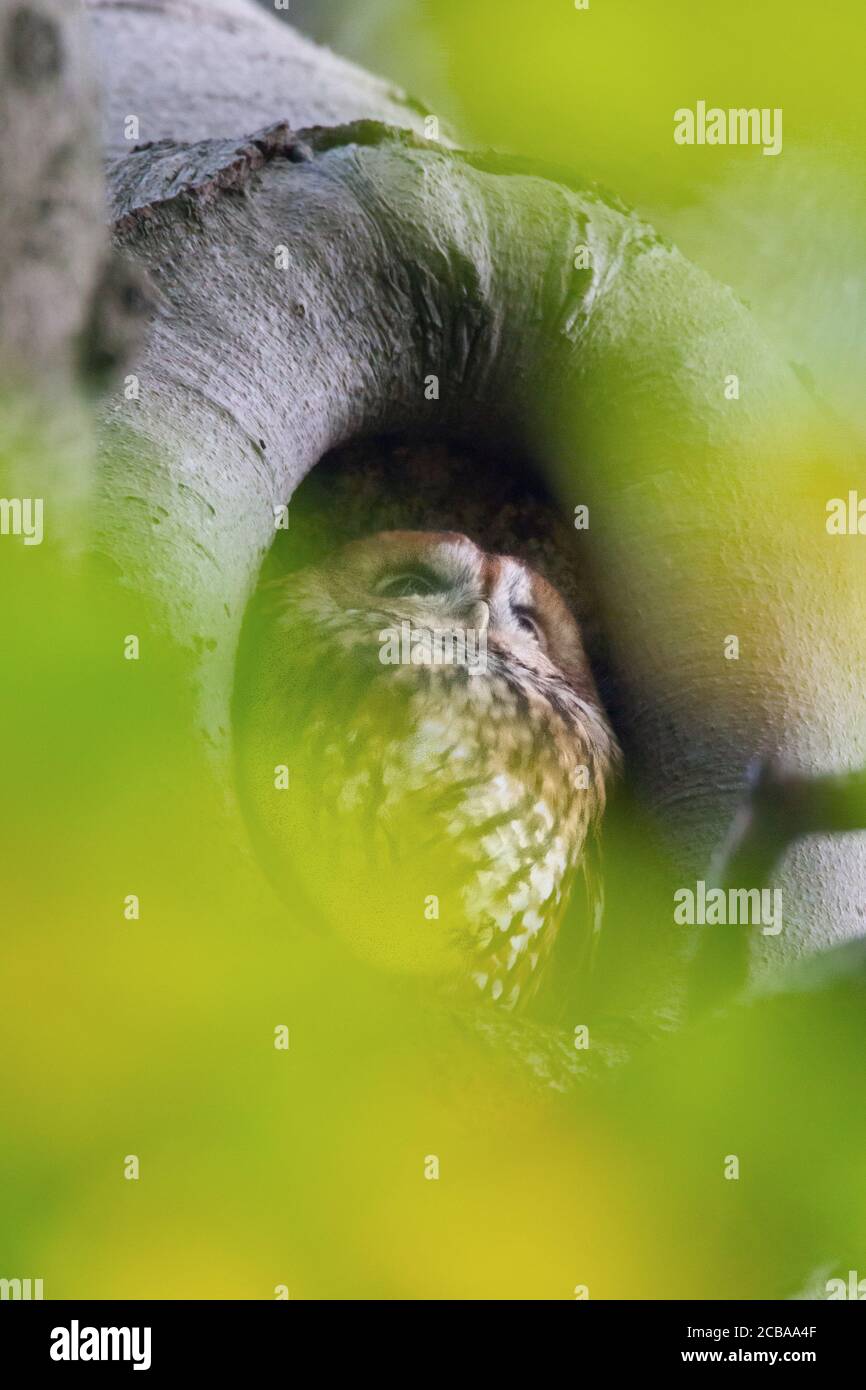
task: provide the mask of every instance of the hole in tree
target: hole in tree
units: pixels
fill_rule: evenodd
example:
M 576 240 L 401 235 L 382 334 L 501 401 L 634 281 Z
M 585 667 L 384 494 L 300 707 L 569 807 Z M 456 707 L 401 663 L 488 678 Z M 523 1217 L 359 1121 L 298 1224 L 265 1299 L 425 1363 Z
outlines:
M 551 490 L 538 466 L 521 449 L 483 449 L 458 441 L 381 435 L 356 441 L 325 454 L 292 497 L 288 530 L 278 531 L 260 577 L 265 583 L 321 560 L 347 542 L 386 530 L 458 531 L 491 553 L 512 554 L 528 562 L 559 590 L 578 619 L 604 697 L 608 683 L 606 658 L 592 595 L 586 531 L 574 529 L 574 512 Z
M 582 499 L 558 497 L 537 462 L 521 447 L 481 447 L 458 440 L 400 435 L 363 438 L 337 448 L 324 455 L 291 498 L 288 529 L 277 530 L 260 575 L 260 587 L 322 561 L 347 542 L 388 530 L 460 531 L 488 552 L 516 555 L 537 570 L 558 589 L 578 619 L 602 699 L 616 728 L 615 686 L 593 594 L 589 532 L 575 528 L 574 508 Z M 550 1018 L 573 1009 L 575 976 L 569 960 L 572 944 L 566 931 L 557 940 L 558 963 L 551 972 L 555 987 L 542 993 L 540 1013 Z M 240 648 L 236 700 L 244 700 L 245 671 L 258 660 L 259 629 L 255 601 L 248 612 Z M 564 993 L 555 988 L 557 979 L 564 984 Z M 603 931 L 602 957 L 608 953 Z M 605 824 L 611 828 L 611 806 Z

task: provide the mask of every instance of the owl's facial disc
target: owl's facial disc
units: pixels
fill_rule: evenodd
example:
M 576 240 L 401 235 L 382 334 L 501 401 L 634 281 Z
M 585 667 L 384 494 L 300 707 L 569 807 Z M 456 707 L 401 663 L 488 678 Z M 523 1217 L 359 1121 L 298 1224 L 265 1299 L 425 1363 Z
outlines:
M 378 565 L 370 572 L 371 550 L 349 545 L 344 553 L 359 562 L 353 569 L 359 582 L 353 605 L 345 595 L 347 606 L 368 607 L 380 615 L 384 609 L 393 619 L 435 628 L 460 627 L 487 634 L 492 639 L 546 653 L 550 649 L 543 611 L 545 596 L 534 591 L 535 576 L 520 562 L 507 557 L 487 555 L 465 537 L 451 534 L 426 536 L 420 533 L 385 533 L 372 539 L 379 544 Z M 565 610 L 554 614 L 560 629 L 572 621 Z M 424 559 L 418 558 L 422 541 Z

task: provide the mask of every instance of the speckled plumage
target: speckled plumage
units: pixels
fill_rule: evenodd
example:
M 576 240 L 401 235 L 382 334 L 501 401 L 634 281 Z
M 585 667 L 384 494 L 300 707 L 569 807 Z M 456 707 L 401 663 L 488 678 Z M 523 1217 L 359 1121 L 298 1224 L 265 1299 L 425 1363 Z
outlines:
M 555 590 L 519 560 L 487 554 L 456 533 L 388 532 L 346 545 L 321 565 L 282 580 L 270 590 L 272 616 L 252 715 L 241 748 L 242 784 L 258 833 L 266 839 L 278 879 L 298 884 L 357 952 L 388 967 L 436 976 L 459 994 L 473 992 L 510 1009 L 528 1001 L 543 974 L 587 840 L 597 829 L 616 747 L 593 682 L 576 623 Z M 437 664 L 383 664 L 381 656 L 389 631 L 404 635 L 400 655 L 412 657 L 412 641 L 426 636 L 428 659 L 437 638 L 457 639 L 457 658 Z M 292 777 L 289 791 L 276 794 L 267 779 L 281 747 Z

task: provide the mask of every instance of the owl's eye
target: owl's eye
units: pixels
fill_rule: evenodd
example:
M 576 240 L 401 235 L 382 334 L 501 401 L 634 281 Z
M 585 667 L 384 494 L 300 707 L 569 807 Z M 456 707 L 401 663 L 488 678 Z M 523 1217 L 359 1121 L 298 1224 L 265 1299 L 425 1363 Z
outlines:
M 391 572 L 381 577 L 374 587 L 374 592 L 378 595 L 392 598 L 421 597 L 444 591 L 446 586 L 443 581 L 431 571 L 421 570 Z
M 541 645 L 542 643 L 542 632 L 540 626 L 530 610 L 520 607 L 513 610 L 518 626 L 530 635 Z

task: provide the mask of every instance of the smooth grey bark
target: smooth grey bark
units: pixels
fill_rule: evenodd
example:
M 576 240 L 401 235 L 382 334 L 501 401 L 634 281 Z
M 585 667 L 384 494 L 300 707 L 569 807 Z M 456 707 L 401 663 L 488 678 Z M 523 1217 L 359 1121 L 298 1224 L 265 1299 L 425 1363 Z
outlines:
M 74 552 L 86 527 L 84 512 L 91 488 L 95 446 L 92 414 L 87 397 L 122 363 L 140 337 L 147 302 L 139 268 L 112 252 L 106 227 L 105 186 L 97 116 L 98 95 L 82 8 L 77 0 L 0 0 L 0 243 L 0 464 L 6 496 L 40 497 L 46 508 L 46 539 Z
M 4 380 L 26 381 L 31 390 L 40 380 L 50 393 L 76 374 L 76 343 L 85 327 L 105 244 L 102 173 L 95 118 L 97 97 L 78 5 L 49 0 L 31 5 L 4 0 L 0 4 L 0 131 L 0 180 L 3 190 L 0 211 L 0 374 Z
M 852 550 L 809 551 L 824 514 L 801 509 L 814 407 L 793 371 L 765 344 L 744 307 L 626 210 L 555 172 L 538 173 L 498 156 L 453 151 L 418 140 L 419 115 L 366 76 L 317 49 L 242 0 L 222 0 L 205 13 L 189 0 L 93 0 L 94 39 L 102 54 L 111 194 L 118 242 L 150 275 L 162 297 L 136 372 L 141 398 L 108 402 L 98 543 L 185 651 L 201 739 L 228 769 L 230 692 L 241 619 L 274 532 L 273 513 L 326 451 L 361 434 L 410 428 L 499 442 L 546 437 L 546 464 L 575 502 L 592 499 L 595 570 L 617 677 L 617 720 L 644 799 L 673 852 L 677 883 L 699 872 L 732 813 L 746 762 L 756 752 L 773 750 L 807 773 L 866 762 L 861 692 L 866 660 L 864 599 Z M 754 937 L 758 972 L 861 932 L 866 835 L 804 841 L 783 867 L 789 924 L 780 938 Z M 732 671 L 721 645 L 739 623 L 749 641 L 745 659 Z M 118 131 L 131 111 L 154 144 L 130 151 Z M 725 376 L 735 370 L 746 385 L 735 407 L 722 395 Z M 425 400 L 425 377 L 440 376 L 440 400 Z M 590 246 L 590 268 L 575 270 L 575 246 Z M 279 247 L 288 248 L 288 270 L 275 262 Z M 777 465 L 775 492 L 763 471 Z M 788 478 L 794 505 L 777 484 Z
M 392 83 L 385 82 L 306 38 L 247 0 L 84 0 L 90 13 L 93 44 L 100 59 L 103 94 L 103 136 L 106 150 L 115 155 L 129 151 L 130 144 L 164 139 L 191 142 L 218 135 L 236 139 L 260 127 L 283 120 L 295 128 L 316 124 L 333 125 L 361 118 L 374 118 L 421 132 L 424 110 Z M 125 124 L 131 115 L 139 119 L 139 135 L 130 141 Z

